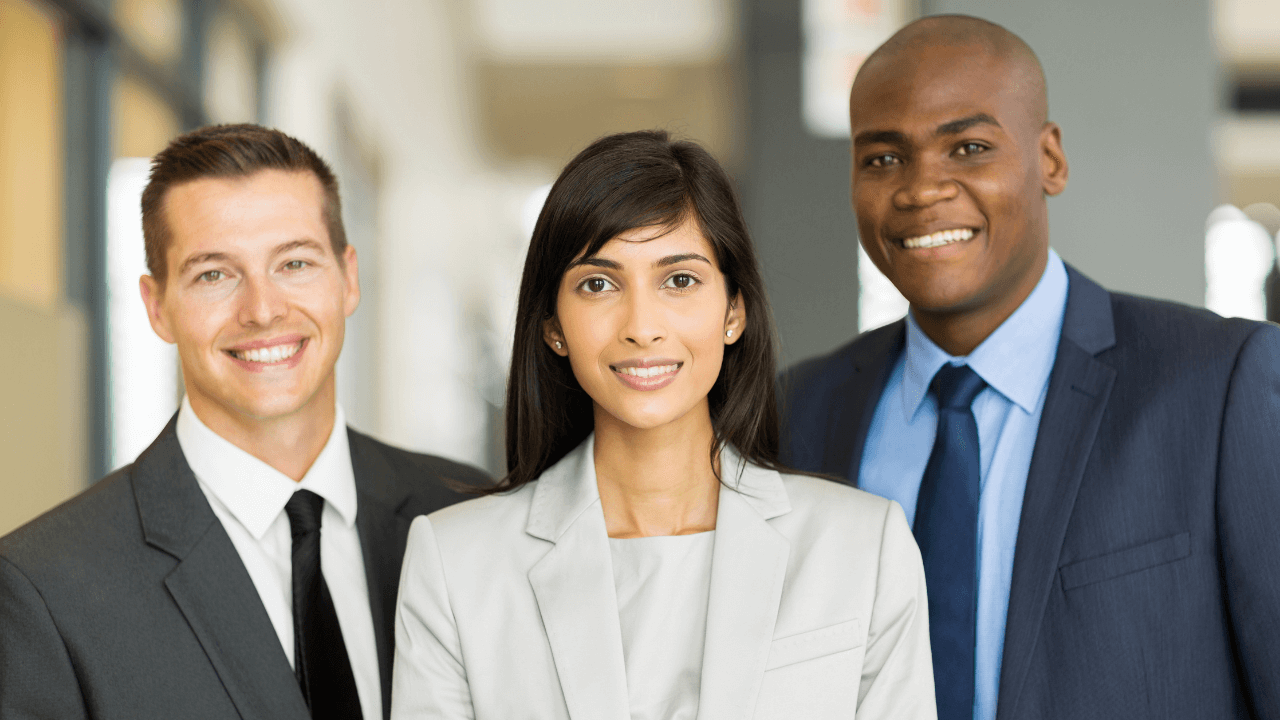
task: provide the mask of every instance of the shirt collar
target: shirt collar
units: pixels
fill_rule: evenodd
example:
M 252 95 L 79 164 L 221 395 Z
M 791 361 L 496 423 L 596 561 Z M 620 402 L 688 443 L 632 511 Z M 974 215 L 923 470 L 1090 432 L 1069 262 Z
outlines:
M 944 364 L 967 364 L 991 387 L 1028 413 L 1034 412 L 1049 378 L 1056 355 L 1068 295 L 1068 278 L 1064 264 L 1056 252 L 1051 249 L 1045 271 L 1030 295 L 1001 325 L 967 357 L 951 356 L 926 336 L 909 312 L 907 320 L 905 365 L 902 387 L 903 408 L 907 419 L 911 421 L 922 405 L 933 377 Z
M 301 481 L 297 482 L 217 434 L 202 422 L 184 396 L 178 415 L 176 431 L 181 448 L 195 476 L 256 539 L 261 539 L 296 490 L 307 489 L 319 495 L 336 510 L 346 526 L 351 527 L 356 518 L 357 500 L 344 414 L 340 405 L 336 407 L 333 429 L 324 447 Z

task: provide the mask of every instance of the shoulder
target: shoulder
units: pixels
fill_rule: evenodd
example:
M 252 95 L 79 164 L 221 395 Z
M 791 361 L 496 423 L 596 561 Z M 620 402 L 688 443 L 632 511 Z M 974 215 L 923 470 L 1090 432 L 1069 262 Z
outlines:
M 1117 343 L 1113 354 L 1175 370 L 1196 371 L 1232 368 L 1250 343 L 1274 347 L 1280 340 L 1280 328 L 1271 323 L 1235 318 L 1224 318 L 1210 311 L 1173 302 L 1119 293 L 1110 293 Z
M 784 370 L 778 377 L 780 396 L 789 404 L 803 404 L 811 400 L 821 400 L 863 366 L 880 364 L 890 356 L 900 351 L 905 335 L 905 321 L 898 321 L 861 334 L 849 342 L 825 354 L 801 361 Z
M 537 480 L 523 485 L 513 491 L 472 498 L 433 512 L 426 519 L 441 546 L 478 548 L 483 547 L 497 547 L 510 542 L 513 538 L 524 536 L 531 503 Z M 424 519 L 420 518 L 414 523 L 423 523 Z
M 871 523 L 882 526 L 893 505 L 892 501 L 843 483 L 809 475 L 782 473 L 781 476 L 792 507 L 792 513 L 817 520 L 846 521 L 855 520 L 861 523 Z
M 102 561 L 118 556 L 124 551 L 137 551 L 143 544 L 141 525 L 132 488 L 131 466 L 127 466 L 99 481 L 91 487 L 0 539 L 0 557 L 19 569 L 34 581 L 40 577 L 59 578 L 82 574 L 86 568 L 100 566 Z
M 401 449 L 349 428 L 348 433 L 353 463 L 358 471 L 365 466 L 366 458 L 376 458 L 388 465 L 392 473 L 390 478 L 366 478 L 370 482 L 377 483 L 391 481 L 418 500 L 418 507 L 412 509 L 415 515 L 426 514 L 440 507 L 458 502 L 470 496 L 468 492 L 473 489 L 488 487 L 494 482 L 487 473 L 473 466 L 433 455 Z

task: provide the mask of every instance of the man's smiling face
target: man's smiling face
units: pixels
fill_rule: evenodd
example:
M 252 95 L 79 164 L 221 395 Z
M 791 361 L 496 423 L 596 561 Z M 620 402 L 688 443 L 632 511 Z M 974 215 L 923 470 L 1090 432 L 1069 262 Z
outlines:
M 972 311 L 991 312 L 1006 318 L 1033 289 L 1043 270 L 1049 244 L 1045 194 L 1057 194 L 1066 184 L 1066 167 L 1056 126 L 1045 122 L 1018 69 L 978 44 L 926 44 L 868 62 L 851 93 L 852 153 L 852 199 L 862 243 L 871 259 L 910 302 L 915 312 L 948 315 Z
M 187 393 L 198 412 L 223 414 L 238 422 L 279 418 L 326 402 L 332 410 L 334 366 L 343 344 L 345 320 L 356 308 L 359 298 L 355 252 L 348 246 L 342 260 L 334 255 L 323 218 L 324 195 L 319 181 L 312 173 L 264 170 L 243 178 L 205 178 L 175 186 L 166 194 L 164 212 L 171 239 L 165 256 L 169 274 L 163 287 L 148 275 L 141 282 L 153 327 L 162 338 L 177 345 Z

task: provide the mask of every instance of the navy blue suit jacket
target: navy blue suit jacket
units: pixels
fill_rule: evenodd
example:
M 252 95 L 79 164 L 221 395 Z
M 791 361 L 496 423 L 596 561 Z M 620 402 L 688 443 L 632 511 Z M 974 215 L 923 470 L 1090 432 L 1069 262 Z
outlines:
M 1070 287 L 1063 329 L 1029 471 L 1016 546 L 998 700 L 997 720 L 1113 718 L 1280 718 L 1280 405 L 1280 327 L 1234 319 L 1170 303 L 1110 293 L 1069 267 Z M 799 364 L 781 376 L 785 464 L 856 481 L 866 435 L 889 373 L 904 348 L 904 321 L 865 334 L 828 355 Z

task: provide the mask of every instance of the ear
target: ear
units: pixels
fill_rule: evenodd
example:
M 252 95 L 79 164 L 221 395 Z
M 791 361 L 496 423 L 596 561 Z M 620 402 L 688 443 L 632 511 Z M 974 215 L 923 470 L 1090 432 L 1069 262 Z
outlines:
M 171 344 L 175 344 L 175 338 L 169 327 L 167 318 L 163 311 L 163 298 L 164 288 L 162 284 L 150 275 L 141 275 L 139 282 L 140 293 L 153 331 L 165 342 Z
M 1040 164 L 1043 190 L 1046 195 L 1055 196 L 1061 193 L 1066 188 L 1069 172 L 1068 162 L 1062 146 L 1061 135 L 1061 129 L 1056 123 L 1047 122 L 1042 130 L 1040 138 Z
M 553 317 L 543 321 L 543 338 L 545 343 L 550 347 L 553 352 L 562 357 L 568 357 L 568 345 L 564 338 L 560 325 L 557 318 Z
M 746 326 L 746 308 L 740 291 L 731 301 L 726 313 L 724 341 L 726 345 L 731 345 L 739 341 Z
M 356 311 L 361 297 L 359 281 L 357 252 L 353 246 L 349 245 L 344 249 L 342 268 L 344 276 L 344 311 L 346 316 L 349 317 Z

